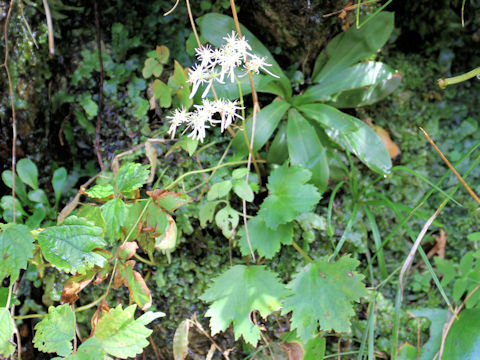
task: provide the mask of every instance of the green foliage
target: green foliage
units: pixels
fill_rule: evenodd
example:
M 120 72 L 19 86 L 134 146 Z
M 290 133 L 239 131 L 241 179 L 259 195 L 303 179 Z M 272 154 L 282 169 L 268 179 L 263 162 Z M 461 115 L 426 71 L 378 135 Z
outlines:
M 27 269 L 27 260 L 32 257 L 34 248 L 33 244 L 34 240 L 30 232 L 26 226 L 12 223 L 1 226 L 0 241 L 0 258 L 2 259 L 0 269 L 0 282 L 5 278 L 10 276 L 11 277 L 10 281 L 15 281 L 19 275 L 20 269 Z
M 280 299 L 288 294 L 287 290 L 277 279 L 275 274 L 267 270 L 262 266 L 253 266 L 235 265 L 214 280 L 209 289 L 202 295 L 201 299 L 212 303 L 205 315 L 211 318 L 210 325 L 213 334 L 223 331 L 233 322 L 235 338 L 243 337 L 245 341 L 255 346 L 260 338 L 260 329 L 249 320 L 251 311 L 257 310 L 264 318 L 272 312 L 278 310 L 281 306 Z
M 78 273 L 83 274 L 88 269 L 96 265 L 103 267 L 105 263 L 105 259 L 103 256 L 91 251 L 97 248 L 102 248 L 106 244 L 104 240 L 101 236 L 102 230 L 83 219 L 72 216 L 64 220 L 64 224 L 46 228 L 37 236 L 40 247 L 45 258 L 60 270 L 63 270 L 69 273 Z
M 149 166 L 136 163 L 126 163 L 120 168 L 116 177 L 116 184 L 118 189 L 123 195 L 127 195 L 133 191 L 143 186 L 149 176 Z
M 100 319 L 95 329 L 94 339 L 98 341 L 100 347 L 106 354 L 120 358 L 125 359 L 129 357 L 133 357 L 142 352 L 143 348 L 149 344 L 147 338 L 153 332 L 145 326 L 157 318 L 164 316 L 162 312 L 147 312 L 135 320 L 134 316 L 136 305 L 131 305 L 124 309 L 119 304 L 116 308 L 112 309 Z
M 308 265 L 295 275 L 293 279 L 287 286 L 293 294 L 284 300 L 284 307 L 282 313 L 286 314 L 292 310 L 292 328 L 297 330 L 297 334 L 302 341 L 306 342 L 317 334 L 316 330 L 319 326 L 323 330 L 332 330 L 340 332 L 346 332 L 350 330 L 350 319 L 354 314 L 352 302 L 357 301 L 362 297 L 366 296 L 366 289 L 362 282 L 363 276 L 354 271 L 360 262 L 348 257 L 344 257 L 335 262 L 329 262 L 325 259 L 319 259 Z
M 105 221 L 105 230 L 106 236 L 110 241 L 112 243 L 119 238 L 120 234 L 120 227 L 124 224 L 126 213 L 125 204 L 120 198 L 116 198 L 109 201 L 103 205 L 102 210 L 102 214 Z
M 311 172 L 297 165 L 292 166 L 284 165 L 274 170 L 269 177 L 268 186 L 269 194 L 262 204 L 258 214 L 263 217 L 266 224 L 269 228 L 274 229 L 279 225 L 284 224 L 294 219 L 300 214 L 311 211 L 320 199 L 320 195 L 314 186 L 305 184 L 311 177 Z
M 454 321 L 452 326 L 446 338 L 443 358 L 455 360 L 466 359 L 472 359 L 478 356 L 478 351 L 480 347 L 480 337 L 479 333 L 480 315 L 480 309 L 467 309 L 458 314 L 458 320 Z
M 9 309 L 4 307 L 0 307 L 0 355 L 7 357 L 15 351 L 15 347 L 10 343 L 10 341 L 14 334 L 13 320 L 10 313 Z
M 73 349 L 72 341 L 76 335 L 75 332 L 75 315 L 71 307 L 68 304 L 55 307 L 51 306 L 48 311 L 48 315 L 38 323 L 35 327 L 36 332 L 33 340 L 35 347 L 44 352 L 54 352 L 61 356 L 65 356 L 71 353 Z

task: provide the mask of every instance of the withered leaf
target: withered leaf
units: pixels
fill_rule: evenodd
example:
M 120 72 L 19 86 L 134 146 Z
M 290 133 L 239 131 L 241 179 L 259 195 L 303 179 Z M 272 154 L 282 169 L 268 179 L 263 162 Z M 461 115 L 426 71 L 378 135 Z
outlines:
M 99 270 L 96 266 L 85 273 L 85 274 L 71 276 L 66 282 L 63 289 L 61 296 L 61 304 L 67 304 L 72 305 L 79 299 L 78 293 L 88 285 L 93 279 Z

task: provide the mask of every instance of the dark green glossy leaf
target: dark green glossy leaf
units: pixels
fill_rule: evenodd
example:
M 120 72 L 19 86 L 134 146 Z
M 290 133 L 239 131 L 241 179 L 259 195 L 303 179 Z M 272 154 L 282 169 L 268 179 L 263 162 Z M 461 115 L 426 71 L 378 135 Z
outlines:
M 283 100 L 275 101 L 265 107 L 259 112 L 257 113 L 256 120 L 256 127 L 253 148 L 254 152 L 258 151 L 266 142 L 271 136 L 282 118 L 291 105 L 287 102 Z M 248 154 L 248 150 L 245 139 L 245 134 L 239 130 L 233 141 L 233 146 L 240 154 Z M 251 137 L 252 123 L 253 120 L 251 116 L 246 123 L 246 133 L 249 142 Z
M 381 12 L 373 19 L 359 29 L 353 26 L 348 30 L 336 36 L 327 46 L 326 51 L 328 60 L 313 80 L 315 82 L 320 82 L 325 80 L 336 73 L 354 64 L 360 60 L 364 59 L 374 54 L 385 44 L 393 30 L 394 24 L 394 14 L 391 12 Z
M 362 106 L 376 102 L 382 99 L 391 93 L 399 84 L 401 80 L 401 76 L 394 71 L 391 67 L 382 63 L 373 61 L 358 64 L 333 74 L 320 84 L 311 86 L 301 95 L 294 98 L 294 103 L 297 105 L 315 102 L 327 102 L 336 107 L 353 107 Z
M 336 109 L 328 105 L 320 104 L 306 104 L 299 107 L 300 111 L 308 118 L 317 122 L 324 127 L 326 132 L 331 139 L 354 154 L 371 169 L 381 174 L 386 174 L 390 173 L 392 165 L 389 154 L 385 146 L 379 137 L 370 127 L 360 120 Z
M 317 186 L 322 193 L 328 185 L 329 172 L 328 163 L 325 149 L 316 134 L 315 130 L 301 114 L 296 109 L 290 109 L 288 118 L 287 133 L 288 150 L 291 164 L 296 165 L 300 165 L 312 172 L 311 182 Z
M 273 65 L 268 70 L 281 78 L 276 79 L 268 75 L 263 75 L 257 77 L 260 79 L 265 78 L 265 80 L 257 80 L 257 91 L 263 91 L 275 94 L 283 97 L 290 98 L 292 90 L 290 82 L 266 47 L 245 27 L 241 25 L 242 34 L 247 40 L 252 48 L 252 53 L 262 57 L 266 57 L 266 62 Z M 218 47 L 225 43 L 224 37 L 230 34 L 236 28 L 233 19 L 228 16 L 216 13 L 209 13 L 197 19 L 202 36 L 211 44 Z M 278 85 L 273 84 L 278 83 Z
M 267 161 L 270 163 L 279 164 L 283 164 L 288 158 L 287 132 L 287 125 L 284 123 L 282 123 L 273 141 L 270 146 L 267 156 Z
M 443 355 L 442 359 L 455 360 L 477 360 L 480 353 L 480 309 L 465 309 L 458 316 L 458 320 L 455 320 L 447 336 Z

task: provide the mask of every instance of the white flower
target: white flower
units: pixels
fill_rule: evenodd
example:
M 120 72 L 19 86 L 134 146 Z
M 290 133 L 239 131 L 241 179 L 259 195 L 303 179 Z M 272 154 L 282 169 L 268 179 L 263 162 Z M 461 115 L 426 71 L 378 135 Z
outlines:
M 171 116 L 167 116 L 167 119 L 171 120 L 170 121 L 170 127 L 168 131 L 168 134 L 172 136 L 170 137 L 173 139 L 177 128 L 183 123 L 187 123 L 190 121 L 190 117 L 191 113 L 187 112 L 183 107 L 180 109 L 176 109 Z
M 276 78 L 280 77 L 276 75 L 271 72 L 267 69 L 266 70 L 266 66 L 273 66 L 270 64 L 266 63 L 265 59 L 267 58 L 265 57 L 260 58 L 259 56 L 255 55 L 251 55 L 251 57 L 244 65 L 245 69 L 246 69 L 255 73 L 258 74 L 260 69 L 267 73 L 268 74 Z
M 200 67 L 205 69 L 216 66 L 215 65 L 217 60 L 217 56 L 216 52 L 212 49 L 210 45 L 206 45 L 196 49 L 196 52 L 198 60 L 200 60 Z
M 244 60 L 246 59 L 247 55 L 250 55 L 248 51 L 249 50 L 251 50 L 251 46 L 248 43 L 244 36 L 240 38 L 238 36 L 236 32 L 232 31 L 232 35 L 227 35 L 227 37 L 223 38 L 226 42 L 224 46 L 225 50 L 230 51 L 234 51 L 238 53 Z
M 210 71 L 209 71 L 205 68 L 196 64 L 189 71 L 189 76 L 187 80 L 187 82 L 191 83 L 192 85 L 192 90 L 189 98 L 193 98 L 199 87 L 202 83 L 207 83 L 210 81 L 211 77 Z
M 244 107 L 237 106 L 239 101 L 234 101 L 234 102 L 226 100 L 220 100 L 218 106 L 218 110 L 221 114 L 221 133 L 229 126 L 230 126 L 233 121 L 236 117 L 243 120 L 245 119 L 242 116 L 236 113 L 237 110 L 242 110 Z
M 220 76 L 220 80 L 223 81 L 226 73 L 228 78 L 230 77 L 232 84 L 235 80 L 234 70 L 242 64 L 242 55 L 238 52 L 233 49 L 229 49 L 225 48 L 220 54 L 218 63 L 219 63 L 221 67 Z
M 205 129 L 210 127 L 206 125 L 207 120 L 209 123 L 211 120 L 211 116 L 209 112 L 205 111 L 202 106 L 199 106 L 195 112 L 190 116 L 189 122 L 185 130 L 191 129 L 191 133 L 187 136 L 192 138 L 193 140 L 197 139 L 203 142 L 206 135 Z

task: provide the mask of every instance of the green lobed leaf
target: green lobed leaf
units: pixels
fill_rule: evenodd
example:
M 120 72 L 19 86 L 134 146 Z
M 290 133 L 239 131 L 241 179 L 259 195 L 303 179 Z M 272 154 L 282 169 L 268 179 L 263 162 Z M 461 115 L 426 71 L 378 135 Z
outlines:
M 324 331 L 348 332 L 350 328 L 350 319 L 355 313 L 351 302 L 358 301 L 361 297 L 366 296 L 366 290 L 362 280 L 364 276 L 354 272 L 359 263 L 357 260 L 347 257 L 342 257 L 336 262 L 328 262 L 326 258 L 318 259 L 301 269 L 287 286 L 291 290 L 293 295 L 285 299 L 282 315 L 292 311 L 291 328 L 296 330 L 300 339 L 305 342 L 316 335 L 318 326 Z
M 4 358 L 6 358 L 15 351 L 15 347 L 10 342 L 14 334 L 14 329 L 13 320 L 10 313 L 9 309 L 4 307 L 0 307 L 0 355 L 3 355 Z
M 364 59 L 374 54 L 385 44 L 393 30 L 394 24 L 394 12 L 381 12 L 373 19 L 359 29 L 353 26 L 348 30 L 336 36 L 327 46 L 326 51 L 328 59 L 317 75 L 313 79 L 314 82 L 321 82 L 325 81 L 331 76 L 363 59 Z
M 38 241 L 44 257 L 51 263 L 60 270 L 64 270 L 68 273 L 77 273 L 84 274 L 86 270 L 96 265 L 103 267 L 105 263 L 105 258 L 91 250 L 97 249 L 106 245 L 104 239 L 100 236 L 103 231 L 101 228 L 94 226 L 85 219 L 71 216 L 65 220 L 63 224 L 47 228 L 38 234 Z
M 133 163 L 129 162 L 121 166 L 119 170 L 116 178 L 117 186 L 120 192 L 125 193 L 131 192 L 143 186 L 147 180 L 149 176 L 149 165 L 142 165 L 137 163 Z
M 210 326 L 213 335 L 226 330 L 232 322 L 236 340 L 242 335 L 245 341 L 255 346 L 260 338 L 260 329 L 253 324 L 250 319 L 251 311 L 257 310 L 263 318 L 280 308 L 280 299 L 289 293 L 279 281 L 274 273 L 266 270 L 264 266 L 252 265 L 248 267 L 243 265 L 235 265 L 213 280 L 212 284 L 209 288 L 200 298 L 204 301 L 212 303 L 205 315 L 210 318 Z
M 73 349 L 72 342 L 75 336 L 75 315 L 70 305 L 66 304 L 55 307 L 50 305 L 48 312 L 48 315 L 39 322 L 35 327 L 36 332 L 33 341 L 35 347 L 41 351 L 49 353 L 54 352 L 61 356 L 65 356 L 71 353 Z
M 280 250 L 282 244 L 288 245 L 292 243 L 293 235 L 293 223 L 289 223 L 280 225 L 273 230 L 268 228 L 264 220 L 261 216 L 256 216 L 248 220 L 247 224 L 250 242 L 253 250 L 258 252 L 259 255 L 270 259 Z M 239 241 L 240 250 L 244 256 L 248 256 L 250 252 L 244 228 L 239 233 L 241 237 Z
M 5 277 L 11 276 L 11 281 L 15 281 L 19 275 L 20 269 L 26 269 L 28 264 L 27 260 L 33 256 L 34 243 L 34 239 L 30 233 L 29 229 L 24 225 L 9 223 L 11 224 L 2 225 L 1 229 L 3 230 L 0 234 L 0 284 Z
M 274 229 L 279 225 L 284 224 L 296 218 L 300 214 L 311 211 L 321 198 L 315 186 L 309 184 L 305 184 L 311 177 L 311 172 L 297 165 L 289 166 L 285 164 L 272 171 L 269 177 L 267 186 L 269 194 L 262 204 L 258 213 L 264 219 L 266 224 L 269 228 Z
M 277 127 L 279 122 L 287 111 L 291 106 L 289 103 L 283 100 L 275 101 L 263 108 L 257 113 L 256 118 L 255 136 L 253 146 L 253 151 L 256 152 L 262 148 L 263 146 L 269 139 Z M 244 155 L 248 154 L 248 149 L 245 140 L 245 135 L 240 130 L 233 140 L 232 146 L 241 154 Z M 251 136 L 253 119 L 251 117 L 246 120 L 246 135 L 250 141 Z
M 331 139 L 343 147 L 352 152 L 365 164 L 371 169 L 383 175 L 390 173 L 392 165 L 390 156 L 385 146 L 377 134 L 366 124 L 362 121 L 325 104 L 307 104 L 299 106 L 299 109 L 306 117 L 318 123 L 325 128 L 326 132 Z
M 112 243 L 119 239 L 121 233 L 120 228 L 124 225 L 126 214 L 126 210 L 124 202 L 120 198 L 116 198 L 109 201 L 103 205 L 102 210 L 102 214 L 105 221 L 105 233 L 111 244 Z
M 86 195 L 91 198 L 98 199 L 105 199 L 114 194 L 114 189 L 112 185 L 110 184 L 98 184 L 94 186 L 85 191 L 85 195 Z
M 152 331 L 145 326 L 154 320 L 165 315 L 160 312 L 147 312 L 137 319 L 134 316 L 136 305 L 132 305 L 122 310 L 122 305 L 119 305 L 115 308 L 108 311 L 99 321 L 95 329 L 94 339 L 97 339 L 101 347 L 107 354 L 123 359 L 130 357 L 134 357 L 138 354 L 142 353 L 144 348 L 149 344 L 147 337 L 151 335 Z
M 317 186 L 320 192 L 326 191 L 329 177 L 329 170 L 325 147 L 321 143 L 314 128 L 308 122 L 296 109 L 290 109 L 288 117 L 287 130 L 287 141 L 290 160 L 292 165 L 300 165 L 312 172 L 311 182 Z
M 24 183 L 28 185 L 34 189 L 38 189 L 38 170 L 35 164 L 28 158 L 24 158 L 19 160 L 16 166 L 16 170 L 18 175 L 22 181 Z
M 455 360 L 464 360 L 477 359 L 480 352 L 480 309 L 476 308 L 477 309 L 466 309 L 460 312 L 458 316 L 458 320 L 455 320 L 446 338 L 444 351 L 442 359 Z
M 237 195 L 242 199 L 248 202 L 252 202 L 254 198 L 254 194 L 251 188 L 247 182 L 243 179 L 238 179 L 233 181 L 233 190 L 235 193 Z

